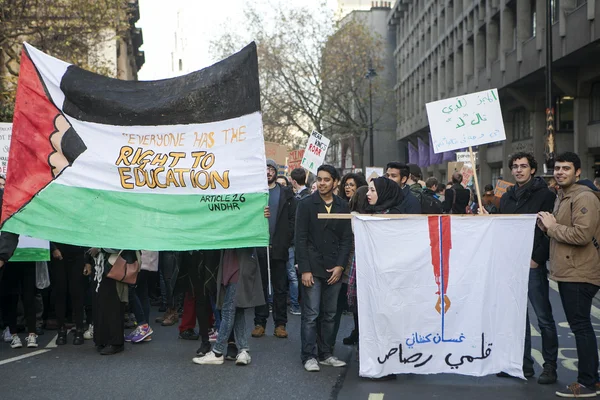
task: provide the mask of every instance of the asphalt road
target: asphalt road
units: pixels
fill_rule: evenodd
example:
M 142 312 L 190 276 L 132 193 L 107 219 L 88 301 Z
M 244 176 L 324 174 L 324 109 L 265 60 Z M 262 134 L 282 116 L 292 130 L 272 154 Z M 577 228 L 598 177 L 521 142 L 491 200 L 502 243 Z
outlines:
M 484 397 L 488 400 L 503 399 L 545 399 L 553 396 L 556 389 L 576 380 L 576 355 L 574 339 L 568 328 L 557 292 L 552 289 L 551 296 L 555 318 L 558 324 L 560 345 L 559 384 L 546 386 L 538 385 L 534 377 L 527 381 L 493 377 L 476 378 L 449 374 L 437 375 L 401 375 L 395 381 L 375 382 L 359 378 L 355 348 L 341 345 L 341 339 L 350 332 L 352 324 L 351 316 L 344 316 L 335 353 L 339 358 L 349 361 L 349 367 L 338 369 L 323 367 L 320 373 L 306 373 L 299 360 L 300 346 L 300 317 L 290 315 L 288 329 L 291 336 L 287 339 L 279 339 L 272 336 L 272 323 L 266 328 L 269 335 L 258 339 L 250 338 L 252 364 L 246 367 L 236 367 L 232 361 L 220 366 L 198 366 L 191 362 L 200 343 L 196 341 L 185 341 L 177 338 L 177 328 L 156 326 L 152 342 L 139 344 L 126 344 L 125 352 L 112 356 L 99 356 L 90 341 L 79 347 L 69 345 L 53 348 L 54 331 L 48 331 L 40 339 L 40 346 L 37 350 L 13 349 L 7 343 L 0 343 L 0 399 L 141 399 L 303 399 L 328 400 L 332 399 L 355 400 L 426 399 L 432 398 L 457 399 Z M 533 339 L 534 355 L 537 361 L 536 372 L 541 372 L 541 338 L 535 329 Z M 600 303 L 593 308 L 593 319 L 597 333 L 600 337 Z M 252 324 L 252 315 L 247 313 L 247 323 Z

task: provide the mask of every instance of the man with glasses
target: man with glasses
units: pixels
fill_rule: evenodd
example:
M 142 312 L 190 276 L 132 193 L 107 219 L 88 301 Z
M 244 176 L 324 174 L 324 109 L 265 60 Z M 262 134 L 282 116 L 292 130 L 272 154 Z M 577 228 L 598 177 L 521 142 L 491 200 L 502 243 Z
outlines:
M 528 297 L 537 317 L 542 339 L 542 353 L 544 360 L 544 369 L 538 380 L 538 384 L 550 384 L 557 381 L 557 373 L 558 339 L 556 326 L 552 313 L 552 309 L 549 298 L 549 286 L 546 263 L 549 258 L 549 241 L 540 228 L 536 225 L 533 250 L 530 265 L 530 273 L 528 291 Z M 542 211 L 551 212 L 553 208 L 556 197 L 549 189 L 543 178 L 534 176 L 537 169 L 537 162 L 531 153 L 519 152 L 509 157 L 509 166 L 516 183 L 502 197 L 500 201 L 500 214 L 536 214 Z M 524 376 L 528 378 L 534 376 L 533 359 L 531 355 L 531 336 L 529 319 L 527 312 L 525 346 L 523 368 Z M 501 373 L 497 376 L 508 377 L 506 373 Z

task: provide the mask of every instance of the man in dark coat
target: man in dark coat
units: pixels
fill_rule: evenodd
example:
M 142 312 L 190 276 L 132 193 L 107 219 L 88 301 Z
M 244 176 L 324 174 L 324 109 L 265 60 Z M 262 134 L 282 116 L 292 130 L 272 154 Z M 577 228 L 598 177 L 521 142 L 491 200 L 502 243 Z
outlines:
M 386 165 L 385 177 L 394 181 L 399 185 L 404 195 L 403 200 L 399 208 L 401 214 L 421 214 L 421 206 L 420 201 L 413 193 L 410 186 L 407 183 L 411 173 L 408 165 L 400 162 L 391 162 Z
M 335 317 L 341 284 L 341 277 L 350 255 L 353 239 L 350 220 L 330 219 L 319 219 L 318 214 L 349 213 L 348 203 L 333 193 L 339 182 L 340 178 L 338 171 L 331 165 L 321 165 L 317 171 L 318 191 L 300 201 L 298 205 L 296 224 L 296 259 L 302 278 L 302 306 L 301 337 L 302 345 L 301 358 L 306 371 L 315 372 L 320 370 L 318 359 L 322 365 L 341 367 L 347 364 L 333 356 L 333 350 L 335 326 Z
M 548 384 L 556 382 L 557 378 L 558 337 L 549 296 L 549 286 L 546 263 L 549 258 L 549 240 L 536 224 L 533 250 L 530 265 L 530 271 L 528 291 L 528 297 L 537 316 L 538 324 L 542 338 L 542 353 L 544 360 L 544 370 L 537 380 L 539 384 Z M 537 169 L 537 162 L 531 153 L 518 152 L 509 158 L 509 166 L 516 183 L 502 197 L 500 201 L 500 214 L 536 214 L 541 211 L 552 212 L 556 196 L 549 189 L 543 178 L 534 176 Z M 531 336 L 529 319 L 527 314 L 524 361 L 523 366 L 524 377 L 530 377 L 534 375 L 534 361 L 531 355 Z M 501 372 L 500 376 L 507 376 Z
M 452 176 L 452 187 L 445 190 L 445 198 L 442 206 L 445 213 L 460 214 L 466 214 L 466 207 L 468 206 L 470 198 L 470 191 L 464 188 L 461 183 L 464 177 L 459 172 L 455 172 Z
M 257 250 L 265 298 L 265 304 L 268 300 L 269 280 L 268 268 L 270 264 L 271 282 L 273 290 L 273 317 L 275 325 L 274 336 L 281 338 L 287 338 L 288 334 L 286 330 L 287 318 L 287 301 L 288 283 L 287 268 L 286 264 L 289 258 L 289 249 L 293 242 L 296 211 L 296 201 L 293 191 L 288 187 L 282 186 L 276 182 L 278 166 L 276 162 L 269 159 L 267 163 L 267 177 L 269 188 L 269 202 L 268 211 L 270 238 L 269 254 L 266 248 L 261 248 Z M 255 327 L 252 333 L 253 338 L 264 336 L 269 313 L 268 305 L 255 307 Z

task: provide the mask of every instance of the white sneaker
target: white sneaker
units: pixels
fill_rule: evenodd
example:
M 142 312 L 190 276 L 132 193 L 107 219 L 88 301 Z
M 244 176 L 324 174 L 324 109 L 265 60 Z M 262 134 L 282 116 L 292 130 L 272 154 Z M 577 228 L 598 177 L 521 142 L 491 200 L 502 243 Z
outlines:
M 5 343 L 11 343 L 12 339 L 12 335 L 11 335 L 9 327 L 6 327 L 6 328 L 3 333 L 3 339 Z
M 251 357 L 248 351 L 247 350 L 243 350 L 237 355 L 236 360 L 236 365 L 249 365 L 251 362 Z
M 22 343 L 18 335 L 16 335 L 16 334 L 12 336 L 10 347 L 14 349 L 21 348 L 22 348 Z
M 225 359 L 224 355 L 220 355 L 222 356 L 218 358 L 212 350 L 205 355 L 201 357 L 197 357 L 193 358 L 193 362 L 197 364 L 204 365 L 221 365 L 224 363 L 224 359 Z
M 31 334 L 27 336 L 25 340 L 27 344 L 27 348 L 37 348 L 38 346 L 37 340 L 38 336 L 34 334 Z
M 94 328 L 93 324 L 90 324 L 88 329 L 84 332 L 84 339 L 89 340 L 93 339 L 94 335 Z
M 325 360 L 320 362 L 320 364 L 328 366 L 337 367 L 343 367 L 347 365 L 346 363 L 333 356 L 331 356 Z
M 307 360 L 304 365 L 305 370 L 309 372 L 319 372 L 320 370 L 320 368 L 316 359 L 312 358 L 308 360 Z

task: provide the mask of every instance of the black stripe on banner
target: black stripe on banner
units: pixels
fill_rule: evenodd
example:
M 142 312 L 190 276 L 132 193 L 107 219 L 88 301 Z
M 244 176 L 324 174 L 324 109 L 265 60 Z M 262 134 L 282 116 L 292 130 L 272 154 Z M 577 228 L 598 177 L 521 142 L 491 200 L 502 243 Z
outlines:
M 253 42 L 239 52 L 214 65 L 184 76 L 158 81 L 125 81 L 106 77 L 86 71 L 76 66 L 70 66 L 63 77 L 60 85 L 65 97 L 63 112 L 81 121 L 92 122 L 110 125 L 132 126 L 136 125 L 149 126 L 202 123 L 226 120 L 260 111 L 260 93 L 256 44 Z

